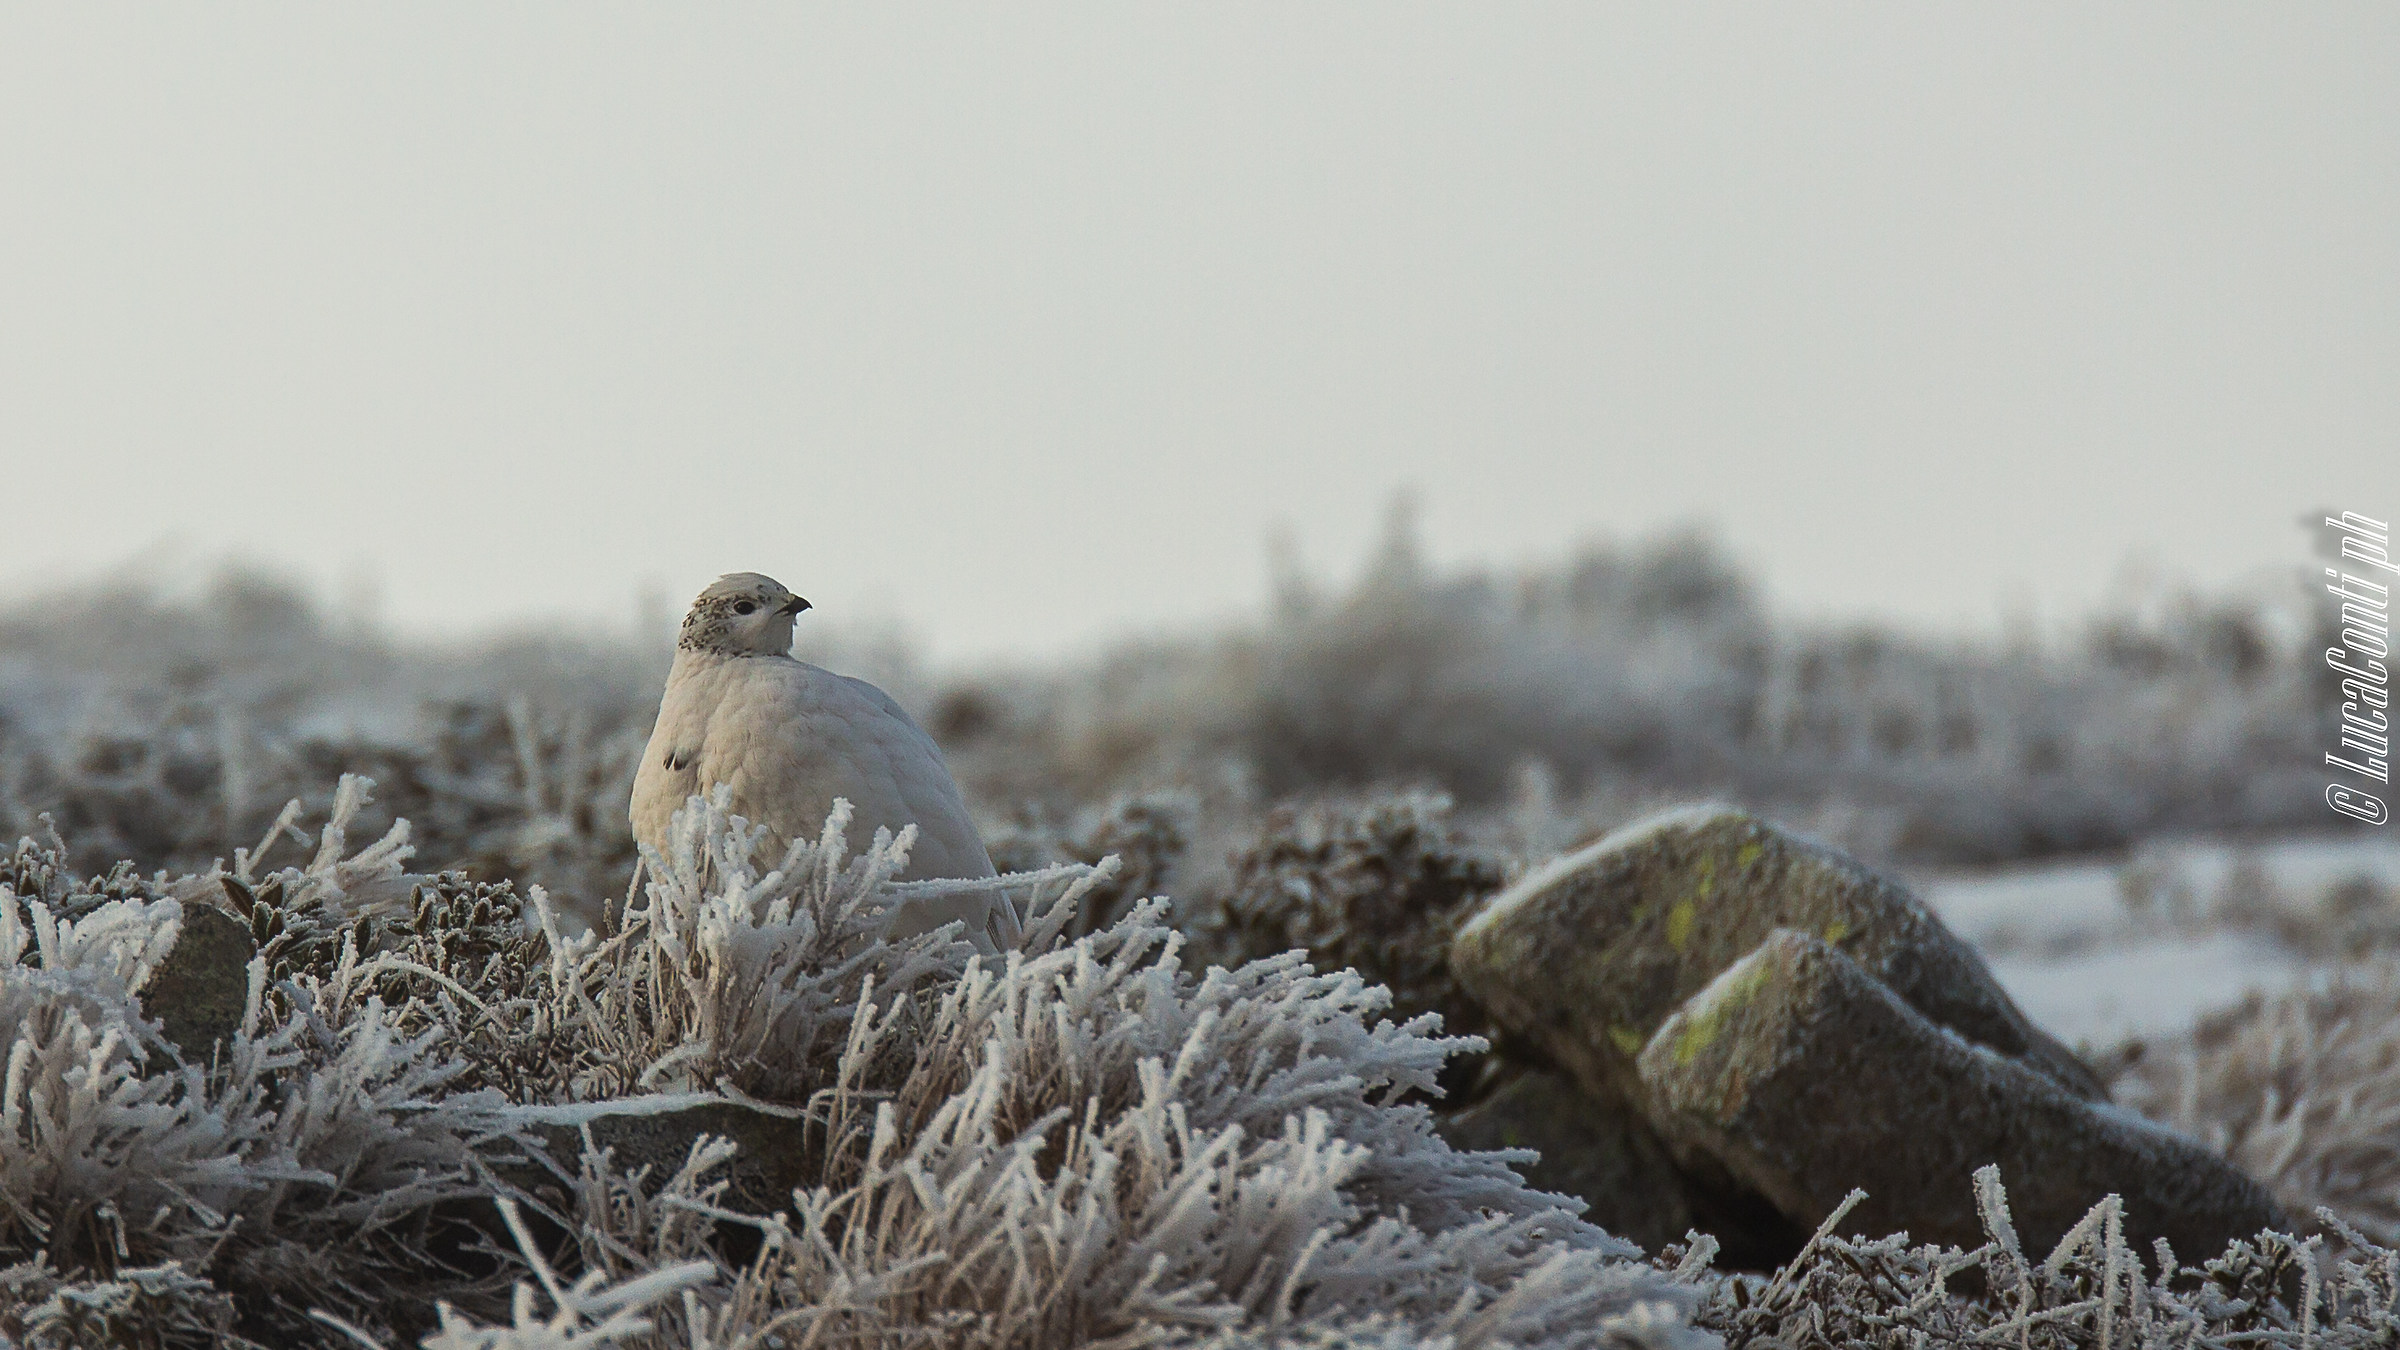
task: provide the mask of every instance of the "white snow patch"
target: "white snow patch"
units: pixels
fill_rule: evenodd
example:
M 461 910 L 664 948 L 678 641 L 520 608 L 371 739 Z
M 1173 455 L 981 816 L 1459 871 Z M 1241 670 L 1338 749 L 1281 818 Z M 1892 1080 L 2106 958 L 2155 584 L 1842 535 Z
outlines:
M 1926 882 L 1920 891 L 1927 904 L 1947 926 L 1986 953 L 2068 950 L 2135 936 L 2130 920 L 2119 895 L 2119 865 L 2112 862 L 2075 864 L 1939 877 Z
M 2033 1020 L 2069 1044 L 2097 1050 L 2127 1038 L 2165 1036 L 2188 1030 L 2200 1017 L 2239 1002 L 2248 992 L 2278 993 L 2306 983 L 2311 964 L 2262 937 L 2233 931 L 2189 936 L 2173 935 L 2111 945 L 2069 955 L 1993 957 L 1990 965 L 2003 986 Z
M 2125 1038 L 2181 1033 L 2200 1017 L 2235 1004 L 2252 991 L 2275 994 L 2305 984 L 2316 963 L 2277 942 L 2263 927 L 2227 921 L 2218 909 L 2239 868 L 2252 864 L 2277 898 L 2277 907 L 2310 912 L 2343 885 L 2362 880 L 2387 889 L 2400 888 L 2400 840 L 2303 837 L 2265 841 L 2159 840 L 2141 845 L 2130 859 L 1919 877 L 1918 891 L 1937 915 L 1983 954 L 2004 986 L 2033 1019 L 2071 1044 L 2100 1048 Z M 2171 911 L 2136 912 L 2125 900 L 2129 873 L 2153 885 L 2166 878 L 2188 900 Z

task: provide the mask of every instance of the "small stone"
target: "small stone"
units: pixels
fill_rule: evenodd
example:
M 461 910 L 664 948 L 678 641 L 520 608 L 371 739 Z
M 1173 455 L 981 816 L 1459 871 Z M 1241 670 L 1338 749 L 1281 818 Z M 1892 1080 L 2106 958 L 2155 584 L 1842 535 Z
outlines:
M 727 1190 L 721 1199 L 726 1208 L 758 1215 L 791 1210 L 793 1188 L 804 1184 L 808 1173 L 802 1153 L 802 1123 L 736 1103 L 716 1102 L 671 1111 L 643 1112 L 633 1109 L 602 1114 L 590 1122 L 594 1144 L 612 1152 L 616 1170 L 629 1173 L 648 1167 L 647 1184 L 655 1190 L 685 1165 L 694 1142 L 703 1134 L 730 1139 L 739 1149 L 726 1167 Z M 541 1132 L 553 1160 L 572 1175 L 584 1151 L 578 1128 L 552 1125 Z
M 1533 1040 L 1592 1086 L 1640 1101 L 1634 1059 L 1673 1010 L 1780 927 L 1805 931 L 1842 950 L 1923 1016 L 2003 1055 L 2018 1058 L 2071 1094 L 2098 1100 L 2103 1088 L 2080 1059 L 2025 1018 L 1973 951 L 1902 886 L 1841 853 L 1794 837 L 1736 808 L 1704 807 L 1678 810 L 1641 822 L 1535 871 L 1484 904 L 1450 945 L 1451 970 L 1499 1023 Z
M 247 925 L 210 904 L 186 901 L 182 906 L 179 932 L 174 946 L 154 968 L 138 994 L 146 1014 L 161 1021 L 163 1034 L 189 1064 L 208 1064 L 220 1043 L 229 1043 L 239 1032 L 247 1003 L 249 967 L 258 950 Z
M 1914 1239 L 1974 1247 L 1983 1240 L 1971 1179 L 1977 1168 L 1998 1164 L 2019 1230 L 2033 1251 L 2045 1251 L 2106 1194 L 2120 1194 L 2136 1250 L 2163 1236 L 2181 1253 L 2208 1254 L 2285 1220 L 2266 1190 L 2200 1144 L 2116 1107 L 2071 1095 L 2051 1077 L 1934 1024 L 1850 955 L 1813 933 L 1784 928 L 1728 968 L 1662 1023 L 1639 1051 L 1637 1067 L 1652 1118 L 1682 1158 L 1705 1157 L 1757 1191 L 1800 1225 L 1814 1227 L 1857 1186 L 1869 1194 L 1850 1219 L 1861 1232 L 1907 1231 Z

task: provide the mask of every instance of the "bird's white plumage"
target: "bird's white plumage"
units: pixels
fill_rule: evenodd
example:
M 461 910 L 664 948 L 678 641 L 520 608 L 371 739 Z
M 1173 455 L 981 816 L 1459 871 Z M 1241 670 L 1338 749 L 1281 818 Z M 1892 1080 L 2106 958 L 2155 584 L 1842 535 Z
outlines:
M 690 797 L 726 785 L 735 812 L 768 829 L 770 846 L 778 852 L 794 837 L 814 837 L 840 797 L 851 802 L 854 838 L 914 824 L 919 832 L 903 879 L 991 877 L 993 866 L 936 743 L 885 692 L 867 683 L 789 657 L 792 617 L 807 604 L 765 576 L 735 573 L 703 592 L 687 618 L 654 729 L 635 780 L 629 812 L 636 840 L 662 847 L 670 818 Z M 1013 906 L 996 889 L 910 902 L 893 919 L 894 934 L 921 932 L 953 919 L 966 919 L 969 938 L 984 947 L 1013 942 L 1018 928 Z

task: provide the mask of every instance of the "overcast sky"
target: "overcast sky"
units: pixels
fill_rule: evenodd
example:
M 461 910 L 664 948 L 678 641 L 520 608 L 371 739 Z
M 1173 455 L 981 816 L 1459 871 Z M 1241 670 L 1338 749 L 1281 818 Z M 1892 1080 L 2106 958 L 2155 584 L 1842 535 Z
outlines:
M 573 5 L 12 5 L 0 10 L 0 460 L 9 494 L 0 598 L 125 562 L 186 569 L 229 553 L 297 568 L 333 592 L 371 577 L 389 622 L 435 632 L 537 614 L 624 623 L 644 586 L 681 601 L 721 570 L 768 570 L 836 615 L 885 617 L 939 656 L 1036 655 L 1260 605 L 1277 524 L 1329 575 L 1354 570 L 1396 489 L 1414 488 L 1436 560 L 1504 564 L 1559 557 L 1575 542 L 1707 521 L 1793 611 L 1988 627 L 2006 605 L 2070 614 L 2102 596 L 2129 555 L 2204 586 L 2307 562 L 2312 508 L 2400 511 L 2400 6 L 1552 5 Z

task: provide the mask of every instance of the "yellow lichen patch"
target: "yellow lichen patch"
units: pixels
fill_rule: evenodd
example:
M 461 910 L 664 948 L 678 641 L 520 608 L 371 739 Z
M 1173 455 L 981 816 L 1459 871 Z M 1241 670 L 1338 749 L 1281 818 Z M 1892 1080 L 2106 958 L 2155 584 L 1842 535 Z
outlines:
M 1722 1018 L 1722 1009 L 1712 1008 L 1687 1016 L 1675 1043 L 1675 1061 L 1678 1066 L 1689 1065 L 1701 1051 L 1714 1041 Z
M 1693 899 L 1679 900 L 1670 910 L 1666 918 L 1665 936 L 1670 947 L 1679 953 L 1683 951 L 1688 941 L 1696 915 L 1697 907 Z
M 1839 944 L 1851 931 L 1850 925 L 1846 919 L 1836 919 L 1827 925 L 1824 935 L 1825 941 L 1830 944 Z
M 1643 1037 L 1635 1028 L 1624 1024 L 1614 1024 L 1609 1027 L 1608 1035 L 1612 1043 L 1623 1053 L 1630 1057 L 1638 1054 L 1643 1044 Z
M 1737 854 L 1737 864 L 1745 869 L 1755 865 L 1763 854 L 1763 844 L 1753 841 L 1743 845 Z
M 1686 1005 L 1674 1050 L 1676 1065 L 1688 1065 L 1716 1039 L 1726 1018 L 1746 1004 L 1763 989 L 1772 975 L 1766 962 L 1754 961 L 1728 981 L 1720 976 L 1720 982 L 1703 990 Z

